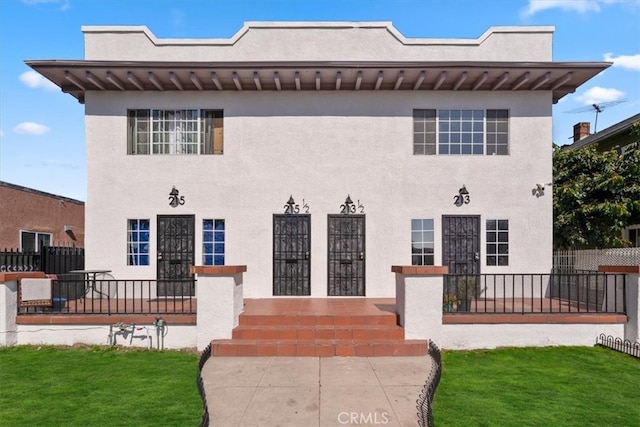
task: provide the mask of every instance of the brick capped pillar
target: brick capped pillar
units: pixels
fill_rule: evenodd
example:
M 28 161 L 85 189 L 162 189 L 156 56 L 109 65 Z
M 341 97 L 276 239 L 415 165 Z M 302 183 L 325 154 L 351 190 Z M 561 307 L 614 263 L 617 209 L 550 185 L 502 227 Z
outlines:
M 625 283 L 626 289 L 625 298 L 626 296 L 626 306 L 627 322 L 624 328 L 624 338 L 633 342 L 640 342 L 640 266 L 605 266 L 599 266 L 599 271 L 611 273 L 622 273 L 626 275 Z
M 197 314 L 197 350 L 202 350 L 215 339 L 231 339 L 233 328 L 238 325 L 239 316 L 243 309 L 243 274 L 248 269 L 245 265 L 239 266 L 192 266 L 192 273 L 197 276 L 197 299 L 198 303 Z
M 396 311 L 398 315 L 400 324 L 405 329 L 405 339 L 430 339 L 436 343 L 441 342 L 442 318 L 443 276 L 448 273 L 448 268 L 443 266 L 392 266 L 392 271 L 396 277 Z

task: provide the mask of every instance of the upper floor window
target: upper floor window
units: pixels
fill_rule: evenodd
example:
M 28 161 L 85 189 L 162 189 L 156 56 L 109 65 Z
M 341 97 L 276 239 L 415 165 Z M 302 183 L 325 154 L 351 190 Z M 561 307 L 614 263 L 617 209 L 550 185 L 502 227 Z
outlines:
M 508 110 L 449 110 L 419 109 L 413 111 L 414 135 L 414 154 L 430 154 L 451 155 L 508 155 Z
M 128 154 L 146 155 L 151 154 L 223 154 L 223 112 L 219 110 L 199 110 L 195 109 L 173 110 L 143 110 L 128 110 Z
M 22 252 L 40 252 L 44 246 L 51 246 L 51 233 L 24 231 L 20 230 L 20 248 Z

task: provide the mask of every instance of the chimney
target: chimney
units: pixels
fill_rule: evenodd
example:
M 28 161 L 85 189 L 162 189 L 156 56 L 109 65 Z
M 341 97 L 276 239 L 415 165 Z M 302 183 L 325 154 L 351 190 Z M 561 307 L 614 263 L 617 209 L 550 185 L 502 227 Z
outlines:
M 588 122 L 582 122 L 575 124 L 573 130 L 573 142 L 576 142 L 590 135 L 590 123 Z

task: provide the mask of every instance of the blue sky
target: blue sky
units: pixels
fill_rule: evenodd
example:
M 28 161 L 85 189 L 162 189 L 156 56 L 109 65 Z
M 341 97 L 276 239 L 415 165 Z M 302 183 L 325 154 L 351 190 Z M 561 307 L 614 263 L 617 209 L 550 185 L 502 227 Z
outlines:
M 598 117 L 598 131 L 640 112 L 640 0 L 307 0 L 0 0 L 0 180 L 82 200 L 86 199 L 86 168 L 84 142 L 84 107 L 72 97 L 53 87 L 24 64 L 25 59 L 82 59 L 84 50 L 81 25 L 146 25 L 159 38 L 207 38 L 230 37 L 247 21 L 390 21 L 406 37 L 437 38 L 477 38 L 491 26 L 520 25 L 551 25 L 556 27 L 554 38 L 554 61 L 610 61 L 615 64 L 554 106 L 554 142 L 560 145 L 569 143 L 574 123 L 588 120 L 594 126 L 595 112 L 585 107 L 592 103 L 611 103 Z

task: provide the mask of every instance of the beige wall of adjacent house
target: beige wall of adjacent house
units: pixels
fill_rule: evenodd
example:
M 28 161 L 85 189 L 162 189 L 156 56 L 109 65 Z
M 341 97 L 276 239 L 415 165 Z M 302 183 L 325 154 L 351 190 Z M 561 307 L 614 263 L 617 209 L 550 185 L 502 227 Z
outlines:
M 51 234 L 51 243 L 56 245 L 84 247 L 84 202 L 73 200 L 67 198 L 16 186 L 0 185 L 0 251 L 6 248 L 13 249 L 20 249 L 20 232 L 25 231 Z M 65 225 L 70 227 L 73 232 L 73 239 L 70 233 L 65 232 Z
M 156 216 L 167 214 L 194 214 L 196 219 L 196 263 L 202 263 L 202 218 L 224 218 L 226 222 L 226 265 L 247 264 L 244 280 L 244 297 L 264 297 L 272 294 L 272 214 L 283 212 L 283 206 L 291 194 L 299 204 L 308 203 L 311 215 L 311 296 L 327 295 L 327 214 L 336 214 L 347 195 L 364 205 L 366 216 L 366 284 L 368 296 L 394 296 L 396 284 L 389 266 L 411 264 L 411 218 L 433 218 L 435 222 L 435 264 L 442 263 L 442 215 L 481 215 L 481 273 L 547 273 L 552 267 L 552 196 L 550 191 L 538 198 L 532 192 L 536 185 L 552 182 L 551 93 L 479 92 L 342 91 L 338 92 L 224 92 L 184 93 L 86 92 L 86 125 L 88 177 L 86 267 L 111 269 L 115 278 L 156 278 Z M 224 155 L 127 155 L 127 108 L 207 108 L 224 110 Z M 413 156 L 413 108 L 455 109 L 509 109 L 509 156 Z M 151 219 L 151 266 L 126 266 L 127 219 Z M 509 219 L 509 265 L 504 267 L 485 266 L 485 219 Z M 465 184 L 472 202 L 458 208 L 452 199 Z M 169 207 L 168 196 L 174 185 L 186 203 L 175 208 Z

